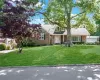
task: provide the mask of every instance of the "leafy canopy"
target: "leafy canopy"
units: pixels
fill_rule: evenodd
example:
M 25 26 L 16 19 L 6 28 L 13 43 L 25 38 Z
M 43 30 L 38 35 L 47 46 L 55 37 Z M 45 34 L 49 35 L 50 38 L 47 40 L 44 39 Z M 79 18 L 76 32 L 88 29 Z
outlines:
M 1 24 L 3 25 L 0 25 L 0 28 L 2 32 L 4 37 L 7 37 L 18 38 L 18 40 L 23 38 L 24 37 L 31 37 L 34 32 L 38 32 L 41 26 L 40 24 L 30 24 L 29 16 L 30 17 L 35 16 L 36 7 L 35 5 L 37 4 L 38 0 L 25 0 L 23 1 L 19 0 L 21 1 L 15 0 L 16 1 L 12 0 L 6 0 L 2 3 L 4 3 L 2 7 L 2 11 L 1 12 L 3 13 L 1 17 L 0 15 Z
M 89 13 L 93 13 L 95 8 L 95 3 L 97 3 L 96 0 L 75 0 L 77 1 L 69 0 L 53 0 L 51 1 L 50 1 L 49 5 L 45 14 L 45 21 L 50 23 L 55 24 L 61 27 L 68 27 L 68 17 L 70 17 L 70 24 L 73 25 L 72 21 L 75 20 L 75 19 L 78 15 L 80 17 L 83 15 L 81 14 L 86 14 L 87 15 Z M 74 14 L 74 16 L 72 16 L 73 7 L 74 8 L 78 8 L 80 13 L 78 14 Z

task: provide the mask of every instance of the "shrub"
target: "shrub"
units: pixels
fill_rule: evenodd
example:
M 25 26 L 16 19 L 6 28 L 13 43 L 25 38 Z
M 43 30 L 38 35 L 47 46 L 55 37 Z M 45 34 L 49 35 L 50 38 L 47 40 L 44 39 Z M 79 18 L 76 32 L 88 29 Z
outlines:
M 32 38 L 25 38 L 22 42 L 22 46 L 25 47 L 32 47 L 36 45 Z
M 17 48 L 17 44 L 13 43 L 11 45 L 12 49 Z
M 97 45 L 100 45 L 100 42 L 98 41 L 94 43 Z
M 95 45 L 95 43 L 86 43 L 86 45 Z
M 2 43 L 1 45 L 0 43 L 0 52 L 2 50 L 6 50 L 6 44 Z
M 73 44 L 84 44 L 84 42 L 73 42 Z
M 7 45 L 6 50 L 10 50 L 11 49 L 9 45 L 8 47 Z

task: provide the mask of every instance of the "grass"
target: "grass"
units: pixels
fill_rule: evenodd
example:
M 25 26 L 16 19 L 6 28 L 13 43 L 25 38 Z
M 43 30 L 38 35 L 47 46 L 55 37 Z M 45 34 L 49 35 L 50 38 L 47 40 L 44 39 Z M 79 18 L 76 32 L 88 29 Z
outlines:
M 11 52 L 8 54 L 0 54 L 0 66 L 34 66 L 49 65 L 56 65 L 71 64 L 83 64 L 96 63 L 100 63 L 100 46 L 94 45 L 96 46 L 91 46 L 81 45 L 79 46 L 73 46 L 70 48 L 62 46 L 46 46 L 38 47 L 24 48 L 22 54 L 17 54 L 17 51 Z

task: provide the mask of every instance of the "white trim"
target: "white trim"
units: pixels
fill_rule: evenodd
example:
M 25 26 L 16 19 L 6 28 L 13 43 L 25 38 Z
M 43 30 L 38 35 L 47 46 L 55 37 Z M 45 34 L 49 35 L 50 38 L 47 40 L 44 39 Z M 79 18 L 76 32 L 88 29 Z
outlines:
M 72 42 L 81 42 L 81 36 L 72 36 Z
M 45 40 L 45 34 L 44 33 L 40 33 L 39 40 Z

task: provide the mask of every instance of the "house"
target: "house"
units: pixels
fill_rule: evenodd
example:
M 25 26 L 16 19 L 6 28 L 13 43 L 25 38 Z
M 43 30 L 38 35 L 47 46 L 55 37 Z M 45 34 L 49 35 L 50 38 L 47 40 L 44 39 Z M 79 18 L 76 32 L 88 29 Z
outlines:
M 37 31 L 35 32 L 34 33 L 32 37 L 33 37 L 33 39 L 37 44 L 42 45 L 57 44 L 62 44 L 66 42 L 67 42 L 67 30 L 64 28 L 60 28 L 54 25 L 41 25 L 41 29 L 39 33 Z M 71 28 L 71 30 L 72 42 L 74 43 L 79 42 L 77 43 L 84 42 L 85 44 L 86 40 L 87 42 L 86 37 L 90 35 L 90 33 L 86 30 L 88 29 L 84 28 L 80 27 L 81 28 Z M 6 43 L 8 45 L 12 43 L 12 39 L 10 39 L 0 38 L 0 42 L 2 43 Z M 14 42 L 15 44 L 15 41 Z
M 67 30 L 63 28 L 60 28 L 54 25 L 40 25 L 42 26 L 41 31 L 39 35 L 39 39 L 38 37 L 35 41 L 37 42 L 35 43 L 42 44 L 61 44 L 67 42 Z M 72 41 L 73 43 L 78 42 L 86 42 L 86 37 L 90 35 L 90 34 L 87 30 L 86 28 L 71 28 Z

